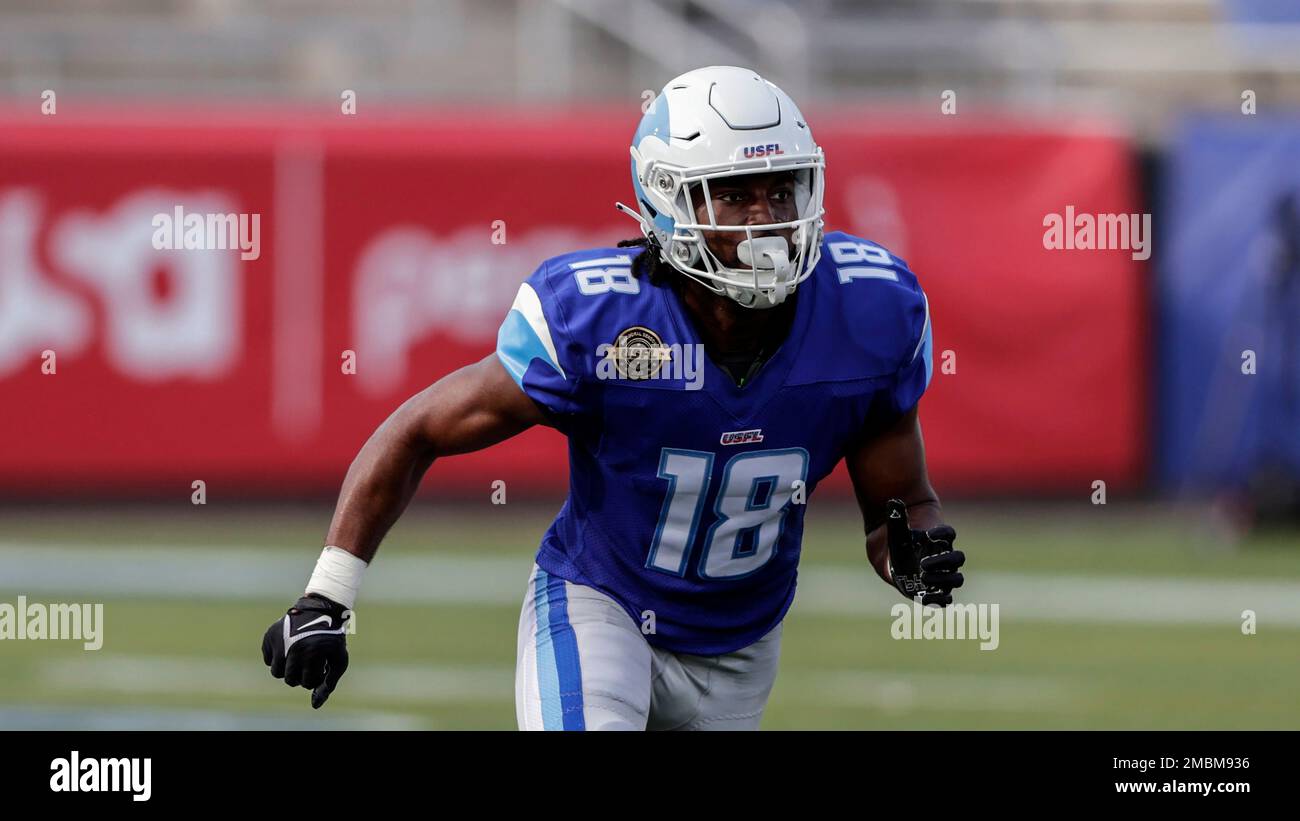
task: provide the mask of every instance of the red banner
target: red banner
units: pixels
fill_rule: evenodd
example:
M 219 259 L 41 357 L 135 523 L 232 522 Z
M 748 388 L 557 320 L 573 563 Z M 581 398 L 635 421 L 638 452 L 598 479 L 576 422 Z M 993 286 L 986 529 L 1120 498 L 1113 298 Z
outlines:
M 635 236 L 636 224 L 614 211 L 613 201 L 630 199 L 627 142 L 639 113 L 635 111 L 576 112 L 562 119 L 473 113 L 384 122 L 246 114 L 206 119 L 179 111 L 96 117 L 0 116 L 0 485 L 11 495 L 170 493 L 202 478 L 212 495 L 332 493 L 363 440 L 401 400 L 453 369 L 487 355 L 519 282 L 549 255 Z M 921 409 L 932 475 L 940 492 L 1040 490 L 1137 481 L 1143 463 L 1142 270 L 1127 251 L 1046 250 L 1044 215 L 1066 211 L 1122 214 L 1138 211 L 1127 144 L 1105 134 L 897 123 L 885 129 L 842 116 L 813 119 L 828 157 L 827 225 L 875 239 L 909 262 L 929 294 L 934 326 L 935 376 Z M 434 466 L 425 484 L 445 492 L 484 493 L 494 478 L 525 490 L 556 485 L 567 455 L 560 435 L 539 429 L 484 452 Z M 155 246 L 185 241 L 185 215 L 243 215 L 244 250 L 189 250 Z M 196 234 L 211 248 L 212 224 Z

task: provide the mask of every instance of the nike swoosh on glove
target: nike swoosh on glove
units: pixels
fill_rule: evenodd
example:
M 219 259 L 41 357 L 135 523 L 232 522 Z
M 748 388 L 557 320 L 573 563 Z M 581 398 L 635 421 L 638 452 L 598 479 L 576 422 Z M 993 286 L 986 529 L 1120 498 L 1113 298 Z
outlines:
M 287 611 L 286 615 L 271 625 L 264 634 L 262 645 L 263 660 L 275 678 L 283 679 L 288 686 L 301 686 L 312 691 L 311 706 L 317 709 L 323 705 L 348 667 L 348 655 L 344 631 L 352 612 L 335 602 L 316 593 L 301 598 Z

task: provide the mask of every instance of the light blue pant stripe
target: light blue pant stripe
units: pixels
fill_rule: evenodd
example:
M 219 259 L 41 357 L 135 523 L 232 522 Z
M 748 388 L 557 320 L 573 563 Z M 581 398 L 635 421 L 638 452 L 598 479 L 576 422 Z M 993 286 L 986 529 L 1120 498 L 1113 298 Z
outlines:
M 536 664 L 544 730 L 585 730 L 583 710 L 581 671 L 575 634 L 568 620 L 567 603 L 563 579 L 552 577 L 539 567 L 534 579 Z

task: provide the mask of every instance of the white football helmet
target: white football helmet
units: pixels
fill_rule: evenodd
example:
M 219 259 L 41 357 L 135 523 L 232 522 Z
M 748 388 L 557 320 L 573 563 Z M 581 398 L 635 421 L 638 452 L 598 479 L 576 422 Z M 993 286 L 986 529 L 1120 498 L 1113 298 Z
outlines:
M 715 65 L 689 72 L 669 81 L 643 117 L 631 145 L 633 181 L 639 213 L 619 202 L 617 207 L 638 220 L 646 236 L 672 267 L 749 308 L 768 308 L 781 303 L 811 273 L 819 258 L 823 225 L 824 155 L 791 97 L 749 69 Z M 794 221 L 755 225 L 718 225 L 708 183 L 722 177 L 786 170 L 795 172 L 795 197 L 798 217 Z M 745 233 L 736 253 L 744 267 L 728 268 L 705 246 L 704 231 Z M 754 233 L 793 228 L 793 249 L 782 236 L 754 237 Z M 698 196 L 707 207 L 708 222 L 697 219 Z

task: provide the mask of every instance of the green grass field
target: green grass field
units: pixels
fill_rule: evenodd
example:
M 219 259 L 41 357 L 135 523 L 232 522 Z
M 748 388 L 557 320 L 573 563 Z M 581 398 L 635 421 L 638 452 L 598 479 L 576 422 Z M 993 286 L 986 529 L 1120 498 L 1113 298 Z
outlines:
M 1257 534 L 1229 548 L 1196 518 L 1146 507 L 949 506 L 968 559 L 964 601 L 1001 604 L 999 647 L 982 652 L 977 641 L 893 641 L 889 606 L 903 600 L 876 578 L 866 563 L 855 513 L 819 499 L 809 510 L 799 594 L 785 625 L 781 670 L 763 725 L 766 729 L 1027 728 L 1300 728 L 1300 533 Z M 357 612 L 351 669 L 325 710 L 311 711 L 306 692 L 272 680 L 259 658 L 260 635 L 294 598 L 311 569 L 329 516 L 328 508 L 8 509 L 0 553 L 0 601 L 104 602 L 104 647 L 91 653 L 73 641 L 0 641 L 0 727 L 253 727 L 514 728 L 513 679 L 516 621 L 532 554 L 551 511 L 514 504 L 498 509 L 484 503 L 483 510 L 414 508 L 397 526 L 368 576 Z M 1258 634 L 1242 635 L 1241 610 L 1256 611 Z

